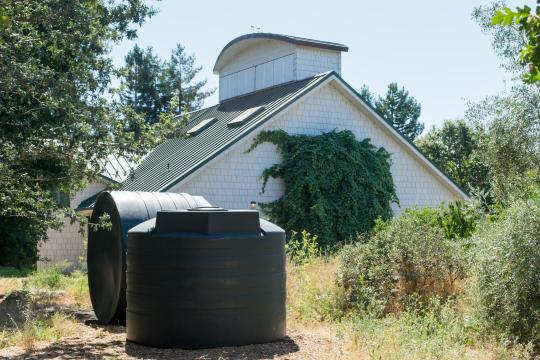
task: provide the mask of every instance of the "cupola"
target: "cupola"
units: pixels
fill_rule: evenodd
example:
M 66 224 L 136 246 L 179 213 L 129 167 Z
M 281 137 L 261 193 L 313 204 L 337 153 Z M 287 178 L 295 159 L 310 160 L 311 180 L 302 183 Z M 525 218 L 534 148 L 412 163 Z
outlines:
M 304 79 L 324 72 L 331 71 L 341 74 L 341 51 L 348 51 L 347 46 L 336 43 L 277 34 L 265 33 L 252 33 L 235 38 L 226 45 L 219 54 L 213 69 L 214 73 L 219 75 L 219 98 L 220 102 L 239 96 L 284 83 Z

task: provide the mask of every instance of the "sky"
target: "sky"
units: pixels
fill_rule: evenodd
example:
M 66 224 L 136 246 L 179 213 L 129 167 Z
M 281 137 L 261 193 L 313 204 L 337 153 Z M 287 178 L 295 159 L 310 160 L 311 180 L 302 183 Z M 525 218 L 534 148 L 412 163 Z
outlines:
M 184 44 L 187 52 L 196 54 L 197 63 L 203 67 L 199 79 L 207 78 L 207 88 L 218 88 L 218 77 L 211 72 L 220 50 L 231 40 L 238 36 L 253 32 L 252 25 L 264 32 L 285 34 L 341 43 L 349 46 L 349 51 L 342 54 L 342 77 L 357 90 L 365 83 L 375 94 L 384 94 L 389 83 L 396 82 L 407 89 L 422 105 L 421 121 L 429 128 L 440 125 L 444 120 L 462 117 L 467 101 L 476 101 L 503 91 L 512 78 L 500 68 L 500 62 L 491 50 L 491 37 L 481 32 L 480 28 L 471 17 L 474 7 L 489 2 L 476 0 L 435 1 L 421 0 L 400 1 L 396 0 L 346 1 L 342 0 L 310 1 L 275 0 L 267 1 L 217 1 L 199 0 L 195 1 L 163 0 L 159 2 L 149 1 L 161 11 L 138 29 L 138 38 L 134 41 L 125 41 L 112 48 L 113 60 L 117 66 L 121 66 L 125 55 L 136 43 L 143 47 L 152 46 L 159 57 L 168 58 L 176 43 Z M 206 107 L 217 103 L 217 92 L 205 102 Z M 520 5 L 524 2 L 509 1 L 510 6 Z

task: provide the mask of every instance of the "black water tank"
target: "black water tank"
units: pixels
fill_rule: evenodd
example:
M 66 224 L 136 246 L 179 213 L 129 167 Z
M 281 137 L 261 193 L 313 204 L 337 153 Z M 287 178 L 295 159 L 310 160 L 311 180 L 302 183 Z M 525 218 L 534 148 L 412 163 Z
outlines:
M 285 232 L 275 225 L 259 218 L 259 212 L 252 210 L 194 209 L 183 211 L 159 211 L 156 218 L 145 222 L 130 230 L 128 234 L 127 279 L 127 339 L 133 342 L 154 347 L 203 348 L 241 345 L 273 341 L 283 338 L 286 332 L 285 305 L 286 290 L 285 283 Z
M 87 259 L 90 296 L 94 311 L 99 321 L 103 323 L 125 323 L 126 297 L 125 293 L 126 289 L 125 271 L 126 267 L 127 232 L 131 228 L 155 216 L 158 210 L 168 210 L 185 209 L 210 205 L 203 197 L 185 194 L 149 192 L 110 191 L 101 193 L 98 197 L 95 204 L 90 222 L 96 224 L 102 215 L 108 214 L 112 225 L 110 229 L 96 229 L 89 226 Z

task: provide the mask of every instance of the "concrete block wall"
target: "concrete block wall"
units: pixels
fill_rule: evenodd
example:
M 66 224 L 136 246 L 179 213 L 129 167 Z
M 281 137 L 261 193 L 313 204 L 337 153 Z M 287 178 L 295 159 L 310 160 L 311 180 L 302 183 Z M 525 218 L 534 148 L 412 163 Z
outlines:
M 49 229 L 47 233 L 48 240 L 42 243 L 39 248 L 39 252 L 40 260 L 37 265 L 38 269 L 42 269 L 53 263 L 62 262 L 67 262 L 74 266 L 78 264 L 80 258 L 86 256 L 86 249 L 84 245 L 86 238 L 86 233 L 80 233 L 80 224 L 77 222 L 71 224 L 69 219 L 65 218 L 62 230 L 57 230 Z M 70 201 L 70 206 L 75 209 L 81 201 L 105 189 L 105 184 L 100 182 L 92 182 L 82 191 L 76 194 L 74 198 Z
M 425 165 L 417 159 L 402 145 L 393 138 L 372 118 L 361 110 L 332 85 L 328 84 L 305 98 L 292 105 L 292 109 L 271 120 L 259 129 L 282 129 L 291 134 L 309 134 L 314 135 L 334 130 L 350 129 L 359 141 L 369 137 L 375 146 L 384 148 L 391 153 L 393 163 L 391 168 L 401 206 L 393 205 L 394 214 L 398 214 L 406 208 L 414 206 L 435 206 L 442 202 L 457 199 L 460 195 L 434 175 Z M 263 202 L 274 201 L 283 195 L 286 185 L 279 179 L 269 179 L 265 192 L 260 194 L 262 183 L 260 176 L 263 170 L 282 160 L 274 145 L 262 144 L 250 153 L 245 153 L 252 143 L 255 133 L 234 146 L 197 172 L 174 187 L 171 191 L 184 192 L 203 196 L 214 205 L 230 208 L 248 208 L 250 201 Z

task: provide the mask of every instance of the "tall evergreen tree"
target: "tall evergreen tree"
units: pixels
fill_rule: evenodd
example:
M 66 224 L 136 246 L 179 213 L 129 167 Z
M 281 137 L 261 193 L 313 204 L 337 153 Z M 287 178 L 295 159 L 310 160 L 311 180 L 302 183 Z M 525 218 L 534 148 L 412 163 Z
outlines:
M 169 92 L 168 96 L 176 96 L 178 100 L 178 107 L 177 112 L 181 112 L 185 109 L 189 111 L 195 110 L 199 108 L 203 105 L 203 101 L 209 96 L 214 93 L 215 89 L 204 91 L 203 88 L 207 83 L 207 79 L 196 81 L 195 78 L 203 68 L 195 64 L 196 59 L 195 54 L 187 55 L 184 46 L 178 43 L 172 51 L 170 59 L 165 65 L 165 75 L 168 86 L 167 88 Z
M 408 91 L 403 88 L 399 89 L 397 83 L 390 83 L 388 86 L 388 90 L 386 95 L 384 98 L 380 97 L 375 101 L 375 108 L 403 134 L 413 141 L 424 130 L 424 124 L 418 121 L 421 111 L 421 106 L 414 98 L 410 96 Z
M 368 86 L 364 84 L 360 89 L 359 94 L 360 97 L 366 102 L 370 105 L 374 107 L 375 99 L 374 95 L 373 94 L 370 90 Z
M 160 81 L 162 69 L 162 65 L 157 56 L 153 53 L 153 49 L 150 47 L 143 49 L 136 45 L 125 57 L 125 64 L 121 71 L 121 78 L 122 86 L 120 94 L 120 99 L 123 104 L 130 107 L 135 111 L 144 114 L 147 123 L 154 123 L 158 117 L 159 114 L 165 110 L 162 97 L 160 93 L 161 87 Z
M 421 134 L 424 128 L 424 124 L 418 121 L 421 111 L 421 106 L 409 93 L 405 88 L 399 88 L 397 83 L 389 83 L 386 95 L 382 97 L 375 98 L 367 86 L 363 85 L 359 93 L 360 97 L 374 108 L 391 124 L 412 141 Z
M 160 114 L 167 112 L 173 112 L 177 114 L 198 109 L 203 105 L 203 101 L 214 92 L 214 90 L 206 91 L 202 89 L 206 84 L 206 80 L 195 81 L 195 78 L 203 67 L 195 65 L 195 55 L 186 55 L 184 46 L 178 44 L 172 52 L 170 59 L 163 61 L 154 53 L 151 47 L 143 49 L 136 45 L 125 57 L 125 64 L 120 73 L 122 85 L 119 94 L 122 104 L 145 116 L 147 123 L 152 124 L 158 119 Z M 175 109 L 171 109 L 173 101 Z

